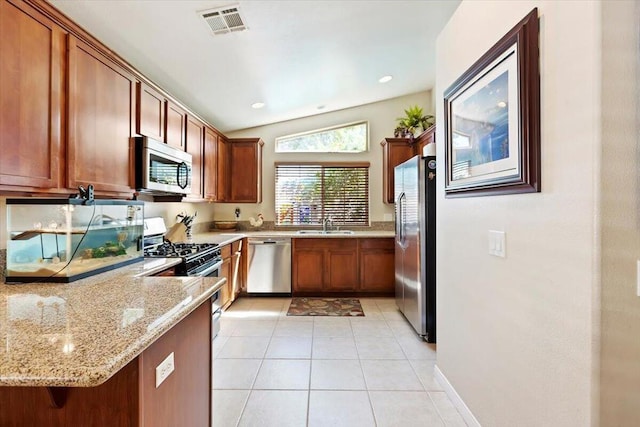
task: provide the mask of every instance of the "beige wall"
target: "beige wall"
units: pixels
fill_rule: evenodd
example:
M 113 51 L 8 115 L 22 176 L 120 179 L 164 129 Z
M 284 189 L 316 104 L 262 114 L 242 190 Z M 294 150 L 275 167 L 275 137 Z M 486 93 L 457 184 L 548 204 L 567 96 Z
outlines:
M 603 2 L 602 9 L 602 194 L 601 200 L 602 226 L 602 329 L 600 426 L 640 426 L 640 299 L 637 295 L 636 263 L 640 256 L 640 173 L 638 167 L 640 155 L 638 142 L 640 133 L 639 118 L 639 103 L 638 24 L 640 16 L 637 2 Z
M 250 217 L 254 217 L 261 212 L 265 219 L 271 221 L 275 220 L 275 194 L 274 161 L 370 161 L 370 221 L 385 221 L 385 214 L 393 215 L 393 205 L 387 205 L 382 202 L 382 148 L 379 143 L 386 137 L 393 137 L 393 131 L 396 126 L 396 118 L 403 116 L 405 109 L 412 105 L 418 105 L 424 108 L 425 113 L 433 114 L 430 90 L 418 93 L 362 106 L 274 124 L 238 131 L 228 134 L 229 137 L 261 137 L 265 143 L 263 150 L 263 202 L 259 204 L 216 204 L 213 209 L 217 220 L 233 219 L 236 206 L 241 208 L 241 220 L 246 220 Z M 277 154 L 274 151 L 275 138 L 282 136 L 363 120 L 369 121 L 369 152 L 354 154 L 297 154 L 293 153 Z
M 439 37 L 437 44 L 437 81 L 435 93 L 438 123 L 443 123 L 443 91 L 510 29 L 537 5 L 540 17 L 542 193 L 518 195 L 446 199 L 441 179 L 437 196 L 437 256 L 438 354 L 437 365 L 481 424 L 485 426 L 589 426 L 592 422 L 592 394 L 597 390 L 592 373 L 597 360 L 597 333 L 599 306 L 598 195 L 599 189 L 600 119 L 600 10 L 597 2 L 541 1 L 463 1 Z M 506 259 L 488 255 L 488 230 L 506 231 Z M 437 140 L 444 141 L 443 126 L 437 129 Z M 438 175 L 444 177 L 444 162 L 438 162 Z M 444 144 L 438 144 L 438 157 L 444 157 Z

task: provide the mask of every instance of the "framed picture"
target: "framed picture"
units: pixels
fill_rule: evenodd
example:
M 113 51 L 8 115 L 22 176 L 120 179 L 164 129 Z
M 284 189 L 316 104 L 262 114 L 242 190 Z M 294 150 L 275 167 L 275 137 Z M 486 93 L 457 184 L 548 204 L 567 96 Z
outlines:
M 445 114 L 445 197 L 459 197 L 536 192 L 540 192 L 540 97 L 538 40 L 539 34 L 538 13 L 536 8 L 511 30 L 444 92 Z

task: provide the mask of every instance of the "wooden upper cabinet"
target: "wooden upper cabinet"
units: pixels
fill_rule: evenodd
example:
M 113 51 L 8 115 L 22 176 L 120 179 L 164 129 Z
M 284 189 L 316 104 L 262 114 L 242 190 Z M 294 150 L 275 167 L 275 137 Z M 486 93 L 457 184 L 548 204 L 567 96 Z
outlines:
M 218 157 L 217 168 L 217 201 L 222 202 L 229 200 L 229 190 L 230 177 L 229 173 L 230 167 L 228 150 L 229 144 L 226 137 L 220 134 L 218 136 L 217 153 Z
M 139 82 L 137 86 L 136 133 L 168 144 L 184 151 L 186 134 L 187 114 L 183 109 L 173 102 L 167 99 L 164 95 L 147 85 Z
M 92 183 L 96 190 L 113 193 L 132 193 L 134 185 L 133 178 L 133 155 L 130 142 L 135 124 L 135 102 L 136 80 L 134 76 L 90 46 L 69 35 L 68 42 L 68 126 L 69 131 L 67 153 L 68 158 L 67 181 L 69 188 L 75 188 L 80 185 L 87 186 Z
M 387 138 L 381 142 L 383 149 L 383 202 L 392 204 L 395 203 L 394 188 L 394 168 L 399 164 L 418 154 L 422 155 L 422 148 L 429 143 L 435 142 L 435 134 L 436 126 L 432 125 L 421 134 L 414 141 L 407 138 Z
M 154 89 L 143 83 L 138 82 L 136 90 L 137 94 L 136 127 L 136 133 L 140 134 L 159 141 L 165 141 L 165 115 L 166 111 L 165 102 L 165 97 Z
M 261 183 L 262 167 L 262 147 L 264 143 L 260 138 L 237 138 L 228 140 L 228 152 L 230 168 L 229 179 L 228 185 L 230 189 L 229 202 L 262 203 L 262 188 Z
M 0 149 L 0 185 L 5 186 L 31 187 L 41 189 L 64 187 L 61 176 L 64 165 L 61 161 L 64 115 L 64 83 L 66 41 L 64 31 L 50 20 L 21 1 L 1 1 L 0 6 Z
M 208 127 L 205 127 L 204 136 L 204 197 L 212 201 L 218 201 L 218 162 L 219 158 L 218 153 L 218 134 L 212 129 Z
M 396 166 L 412 157 L 416 154 L 416 148 L 414 143 L 408 138 L 387 138 L 381 142 L 383 149 L 383 202 L 392 204 L 395 203 L 394 196 L 394 169 Z
M 186 151 L 192 155 L 192 177 L 191 194 L 186 196 L 188 199 L 199 200 L 203 199 L 203 172 L 204 158 L 203 154 L 204 134 L 204 124 L 199 120 L 191 116 L 187 116 L 186 133 Z
M 185 111 L 171 101 L 166 101 L 165 128 L 165 142 L 170 145 L 185 151 L 186 126 L 187 116 Z
M 433 125 L 427 129 L 418 137 L 416 141 L 417 147 L 417 154 L 423 155 L 423 149 L 427 144 L 431 143 L 435 143 L 435 133 L 436 127 Z

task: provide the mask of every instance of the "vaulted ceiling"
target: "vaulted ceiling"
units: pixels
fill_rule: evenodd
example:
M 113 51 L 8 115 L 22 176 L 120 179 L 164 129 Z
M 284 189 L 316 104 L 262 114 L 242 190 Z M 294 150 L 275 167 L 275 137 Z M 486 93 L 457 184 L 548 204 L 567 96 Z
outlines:
M 223 132 L 292 119 L 356 106 L 430 89 L 435 84 L 435 39 L 459 4 L 459 0 L 445 1 L 398 0 L 376 1 L 293 1 L 242 0 L 236 3 L 247 30 L 214 36 L 198 12 L 235 4 L 228 1 L 124 0 L 50 0 L 51 3 L 99 39 L 149 78 Z M 384 75 L 394 76 L 392 80 L 384 84 L 377 82 Z M 265 106 L 257 110 L 250 106 L 258 101 Z

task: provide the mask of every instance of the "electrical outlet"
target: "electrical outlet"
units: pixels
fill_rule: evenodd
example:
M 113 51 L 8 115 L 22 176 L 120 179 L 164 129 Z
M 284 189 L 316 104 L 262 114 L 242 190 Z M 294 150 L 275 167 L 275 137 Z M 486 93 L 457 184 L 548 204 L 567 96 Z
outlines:
M 165 379 L 173 372 L 175 368 L 174 359 L 174 354 L 172 351 L 156 368 L 156 388 L 158 388 Z
M 384 214 L 383 217 L 384 221 L 390 222 L 393 221 L 393 214 Z
M 506 255 L 506 243 L 505 232 L 503 231 L 489 230 L 489 254 L 495 256 L 504 258 Z

